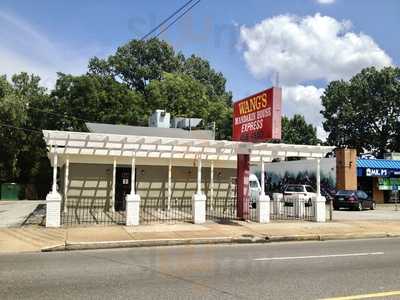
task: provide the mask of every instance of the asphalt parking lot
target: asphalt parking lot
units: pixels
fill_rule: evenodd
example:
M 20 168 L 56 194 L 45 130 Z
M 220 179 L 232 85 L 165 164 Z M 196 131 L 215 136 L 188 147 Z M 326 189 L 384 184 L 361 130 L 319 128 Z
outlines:
M 348 221 L 351 220 L 400 220 L 400 205 L 399 203 L 397 212 L 394 204 L 378 204 L 376 210 L 370 210 L 356 211 L 352 210 L 342 209 L 338 211 L 333 211 L 333 220 L 337 221 L 344 220 Z

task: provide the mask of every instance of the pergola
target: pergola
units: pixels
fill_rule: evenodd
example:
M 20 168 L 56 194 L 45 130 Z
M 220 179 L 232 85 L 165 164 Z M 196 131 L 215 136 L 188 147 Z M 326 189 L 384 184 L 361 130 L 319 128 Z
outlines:
M 44 130 L 43 134 L 48 150 L 48 154 L 53 166 L 53 184 L 52 193 L 56 193 L 57 166 L 66 165 L 65 182 L 68 182 L 68 171 L 70 162 L 79 163 L 94 163 L 113 164 L 112 202 L 115 202 L 115 180 L 117 164 L 131 164 L 133 170 L 137 161 L 148 164 L 168 165 L 168 202 L 171 198 L 171 169 L 173 164 L 183 165 L 197 161 L 198 172 L 197 183 L 197 192 L 201 194 L 201 172 L 202 164 L 208 164 L 211 169 L 211 182 L 213 180 L 213 173 L 214 165 L 235 168 L 238 154 L 249 154 L 251 164 L 261 164 L 261 185 L 264 190 L 264 162 L 269 162 L 275 159 L 284 159 L 288 157 L 298 157 L 306 159 L 317 159 L 317 191 L 319 195 L 319 160 L 335 148 L 330 146 L 318 146 L 281 144 L 269 143 L 253 143 L 218 140 L 183 139 L 177 138 L 141 136 L 61 131 Z M 67 193 L 67 184 L 64 184 L 64 198 Z M 135 182 L 135 172 L 132 172 L 132 183 Z M 135 194 L 133 183 L 131 193 Z M 212 182 L 211 187 L 211 198 L 213 194 Z
M 43 133 L 45 141 L 49 150 L 49 159 L 56 153 L 61 157 L 74 156 L 119 157 L 162 158 L 185 159 L 199 159 L 211 161 L 236 161 L 238 154 L 250 154 L 252 162 L 269 162 L 276 158 L 294 157 L 309 158 L 323 158 L 327 153 L 332 151 L 334 147 L 326 146 L 293 145 L 289 144 L 259 143 L 255 144 L 253 143 L 217 140 L 179 139 L 180 138 L 157 137 L 126 135 L 107 134 L 44 130 Z

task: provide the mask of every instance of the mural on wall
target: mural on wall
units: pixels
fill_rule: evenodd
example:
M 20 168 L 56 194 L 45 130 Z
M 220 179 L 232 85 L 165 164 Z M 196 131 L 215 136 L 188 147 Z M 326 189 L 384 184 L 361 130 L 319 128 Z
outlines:
M 265 189 L 267 193 L 282 192 L 287 184 L 306 184 L 316 188 L 316 160 L 298 160 L 296 161 L 287 161 L 268 163 L 265 164 Z M 332 197 L 336 192 L 336 160 L 333 158 L 323 158 L 320 163 L 321 171 L 321 194 L 325 196 Z M 251 171 L 260 179 L 260 166 L 252 166 Z

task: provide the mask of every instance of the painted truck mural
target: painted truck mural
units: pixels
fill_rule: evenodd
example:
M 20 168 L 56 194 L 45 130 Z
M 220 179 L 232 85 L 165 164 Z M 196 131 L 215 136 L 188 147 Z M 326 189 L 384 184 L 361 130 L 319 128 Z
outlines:
M 287 184 L 308 184 L 315 188 L 316 188 L 316 160 L 297 160 L 295 161 L 286 161 L 266 163 L 265 166 L 265 187 L 266 193 L 270 194 L 278 192 L 282 192 Z M 320 165 L 321 171 L 321 195 L 331 198 L 336 192 L 336 160 L 333 158 L 323 158 Z M 252 172 L 260 179 L 260 166 L 252 166 Z

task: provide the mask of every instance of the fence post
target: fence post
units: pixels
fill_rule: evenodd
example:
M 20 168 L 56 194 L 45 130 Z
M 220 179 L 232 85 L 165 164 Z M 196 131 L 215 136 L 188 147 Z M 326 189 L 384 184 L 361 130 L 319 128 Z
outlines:
M 47 194 L 46 199 L 46 227 L 61 227 L 61 203 L 62 199 L 61 195 L 57 191 L 57 173 L 58 161 L 57 146 L 53 150 L 53 181 L 52 188 L 51 192 Z
M 326 200 L 324 196 L 318 196 L 313 200 L 313 204 L 315 208 L 315 217 L 314 221 L 319 222 L 326 222 L 326 203 L 325 205 Z
M 197 191 L 192 197 L 192 215 L 193 223 L 196 224 L 201 224 L 205 223 L 206 219 L 206 195 L 201 192 L 201 172 L 202 164 L 201 157 L 200 155 L 198 159 L 197 174 Z
M 265 194 L 265 177 L 264 160 L 265 159 L 261 158 L 261 193 L 258 199 L 258 203 L 256 203 L 256 219 L 258 223 L 269 223 L 270 221 L 270 200 L 269 196 Z
M 325 205 L 326 200 L 325 197 L 321 196 L 320 191 L 320 159 L 317 159 L 316 162 L 317 166 L 316 167 L 316 179 L 317 189 L 316 198 L 314 199 L 315 215 L 315 221 L 318 222 L 326 222 L 326 203 Z
M 269 196 L 264 194 L 265 195 L 260 195 L 258 203 L 256 205 L 256 210 L 257 222 L 260 223 L 269 223 L 270 221 L 270 198 Z
M 140 195 L 136 194 L 135 191 L 135 186 L 136 182 L 135 175 L 135 157 L 132 157 L 131 166 L 131 189 L 130 194 L 126 195 L 126 225 L 128 226 L 132 226 L 139 225 L 140 215 L 139 216 L 140 210 Z
M 273 193 L 273 205 L 274 209 L 273 214 L 278 216 L 282 214 L 283 199 L 283 195 L 280 193 Z

